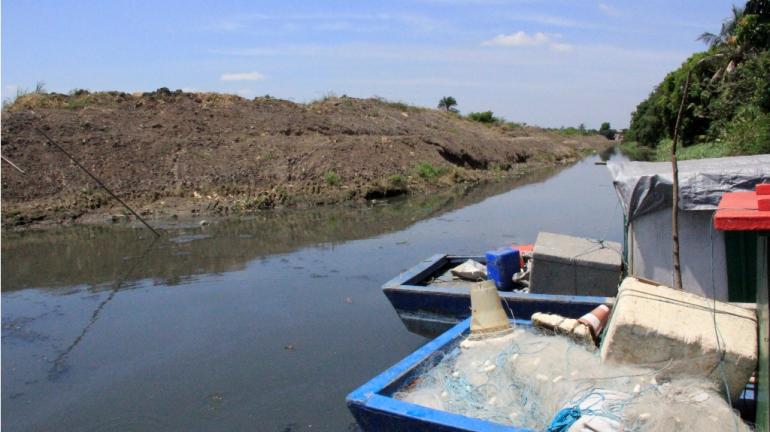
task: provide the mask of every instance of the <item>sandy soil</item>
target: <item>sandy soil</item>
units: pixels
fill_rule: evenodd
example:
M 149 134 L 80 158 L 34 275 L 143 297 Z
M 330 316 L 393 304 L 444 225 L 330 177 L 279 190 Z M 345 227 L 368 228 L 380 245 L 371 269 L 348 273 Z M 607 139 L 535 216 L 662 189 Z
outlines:
M 374 99 L 331 98 L 305 105 L 266 97 L 249 100 L 232 95 L 173 92 L 161 88 L 153 93 L 129 94 L 119 92 L 60 94 L 32 94 L 21 97 L 2 112 L 2 153 L 25 171 L 25 175 L 2 163 L 2 224 L 5 229 L 65 223 L 122 220 L 127 213 L 58 150 L 47 144 L 36 128 L 42 129 L 140 213 L 152 217 L 241 214 L 269 208 L 311 206 L 376 199 L 408 193 L 428 192 L 461 183 L 485 181 L 520 175 L 533 168 L 571 162 L 587 152 L 605 149 L 609 144 L 601 135 L 568 137 L 533 127 L 490 126 L 470 121 L 455 114 Z

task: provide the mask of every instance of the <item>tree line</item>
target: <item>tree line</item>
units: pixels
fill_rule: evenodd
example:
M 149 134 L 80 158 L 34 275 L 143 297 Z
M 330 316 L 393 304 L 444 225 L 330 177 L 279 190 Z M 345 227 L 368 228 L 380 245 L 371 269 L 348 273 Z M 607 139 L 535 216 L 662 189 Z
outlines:
M 744 7 L 733 6 L 730 16 L 724 22 L 719 33 L 703 33 L 697 38 L 707 44 L 707 50 L 693 55 L 677 69 L 669 73 L 647 98 L 638 105 L 632 116 L 625 140 L 644 148 L 653 149 L 669 142 L 672 136 L 687 74 L 691 72 L 691 80 L 680 125 L 680 139 L 685 147 L 701 144 L 711 146 L 712 153 L 704 156 L 770 153 L 770 0 L 749 0 Z

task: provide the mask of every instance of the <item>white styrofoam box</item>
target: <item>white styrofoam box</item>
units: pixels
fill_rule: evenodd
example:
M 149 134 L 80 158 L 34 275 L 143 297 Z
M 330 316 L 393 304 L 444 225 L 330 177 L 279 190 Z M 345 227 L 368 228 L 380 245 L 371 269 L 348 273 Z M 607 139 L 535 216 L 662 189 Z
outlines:
M 628 277 L 621 284 L 609 323 L 601 347 L 602 361 L 642 365 L 662 369 L 658 376 L 696 376 L 705 377 L 713 381 L 719 390 L 725 391 L 719 364 L 722 357 L 725 377 L 732 397 L 737 398 L 748 382 L 757 365 L 757 320 L 755 311 L 659 285 L 654 282 Z

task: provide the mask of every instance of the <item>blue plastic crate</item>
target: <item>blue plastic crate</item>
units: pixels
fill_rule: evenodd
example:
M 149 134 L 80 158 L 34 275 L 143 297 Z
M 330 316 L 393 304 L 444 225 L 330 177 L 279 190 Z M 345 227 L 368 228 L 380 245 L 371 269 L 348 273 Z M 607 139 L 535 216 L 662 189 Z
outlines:
M 486 262 L 488 275 L 488 279 L 494 281 L 498 290 L 505 291 L 511 291 L 514 286 L 512 279 L 513 275 L 520 270 L 520 254 L 518 249 L 508 247 L 500 249 L 486 252 Z

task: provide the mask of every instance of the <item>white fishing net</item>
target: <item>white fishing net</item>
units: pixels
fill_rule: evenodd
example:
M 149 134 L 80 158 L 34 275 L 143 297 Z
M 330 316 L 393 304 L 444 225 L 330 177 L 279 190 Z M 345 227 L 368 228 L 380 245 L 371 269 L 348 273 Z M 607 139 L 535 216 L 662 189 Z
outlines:
M 750 429 L 720 395 L 710 382 L 693 378 L 664 380 L 666 368 L 658 369 L 600 364 L 599 355 L 563 336 L 544 334 L 538 330 L 518 328 L 513 334 L 501 338 L 478 342 L 451 350 L 438 364 L 421 374 L 406 388 L 394 395 L 398 399 L 433 408 L 472 417 L 537 430 L 568 431 L 746 431 Z

